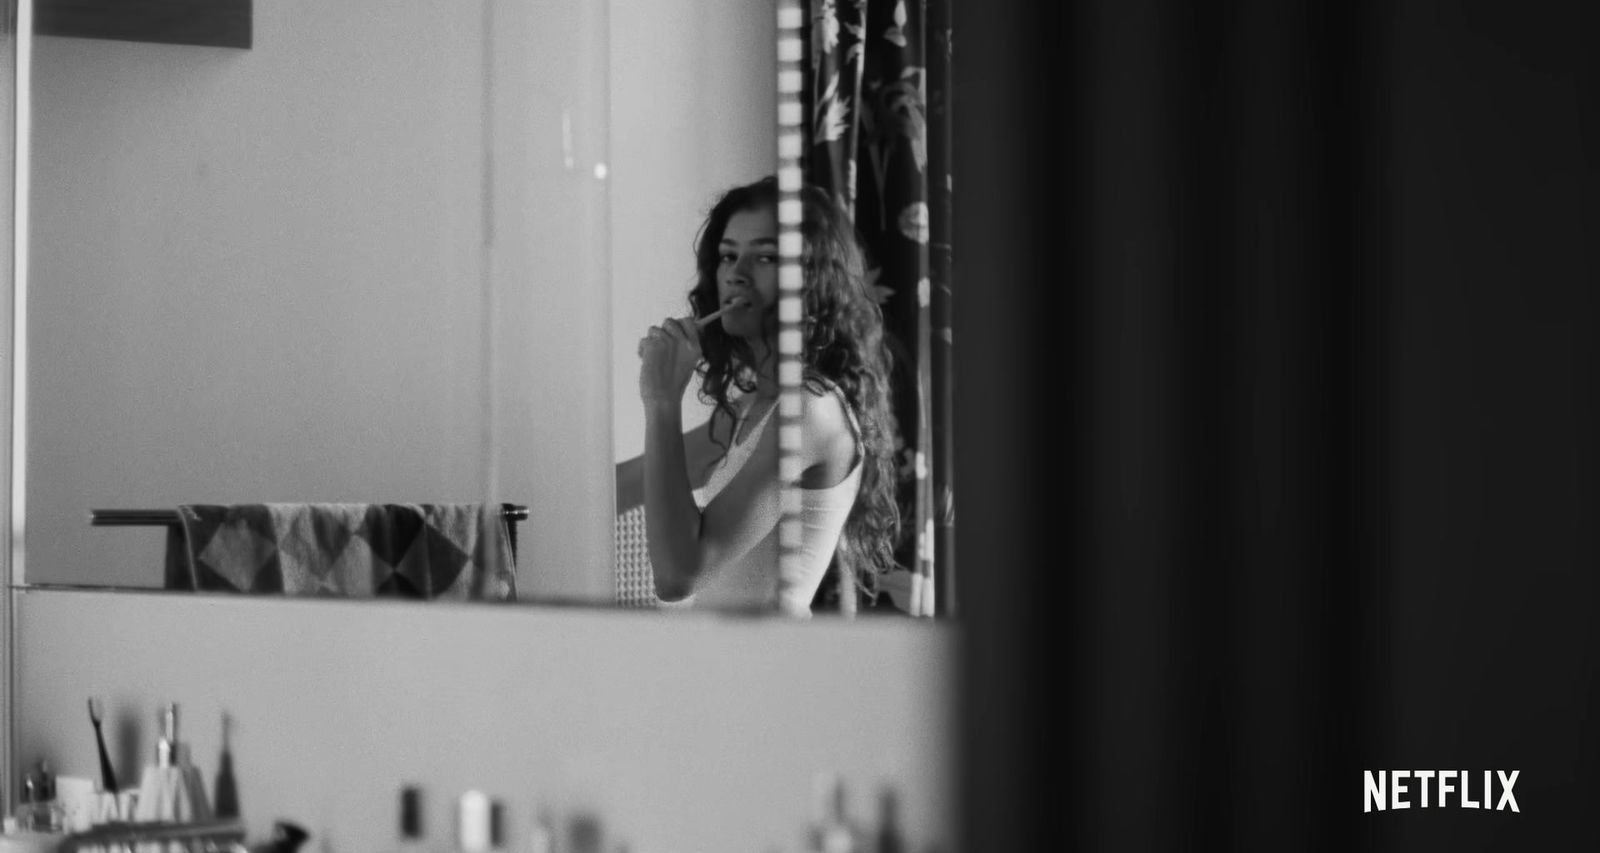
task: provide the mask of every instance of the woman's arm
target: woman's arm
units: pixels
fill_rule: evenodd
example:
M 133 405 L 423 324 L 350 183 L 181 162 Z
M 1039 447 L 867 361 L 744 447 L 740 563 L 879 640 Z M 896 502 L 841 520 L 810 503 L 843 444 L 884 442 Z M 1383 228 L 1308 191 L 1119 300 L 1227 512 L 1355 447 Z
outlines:
M 726 453 L 726 448 L 712 441 L 709 420 L 682 435 L 691 490 L 697 490 L 705 485 L 715 464 Z M 616 464 L 616 511 L 619 515 L 644 504 L 644 474 L 645 456 L 642 454 Z
M 699 328 L 691 318 L 673 318 L 651 328 L 638 347 L 641 358 L 640 389 L 646 424 L 643 482 L 647 546 L 658 596 L 665 600 L 676 600 L 688 594 L 701 570 L 699 555 L 701 513 L 693 498 L 682 426 L 682 401 L 696 364 L 700 361 Z
M 687 470 L 687 456 L 682 438 L 681 407 L 677 402 L 658 401 L 646 403 L 646 451 L 644 455 L 643 476 L 647 548 L 653 570 L 657 595 L 667 601 L 680 599 L 689 593 L 700 570 L 699 551 L 702 519 L 700 510 L 694 501 Z

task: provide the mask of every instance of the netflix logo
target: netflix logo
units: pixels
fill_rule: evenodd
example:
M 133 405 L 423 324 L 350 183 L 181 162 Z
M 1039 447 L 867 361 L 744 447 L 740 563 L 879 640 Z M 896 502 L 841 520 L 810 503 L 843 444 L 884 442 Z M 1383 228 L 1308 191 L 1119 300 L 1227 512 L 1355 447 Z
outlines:
M 1505 810 L 1521 813 L 1512 790 L 1521 771 L 1495 771 L 1419 770 L 1370 771 L 1365 771 L 1364 812 L 1405 809 L 1415 805 L 1420 808 L 1441 808 L 1486 809 Z

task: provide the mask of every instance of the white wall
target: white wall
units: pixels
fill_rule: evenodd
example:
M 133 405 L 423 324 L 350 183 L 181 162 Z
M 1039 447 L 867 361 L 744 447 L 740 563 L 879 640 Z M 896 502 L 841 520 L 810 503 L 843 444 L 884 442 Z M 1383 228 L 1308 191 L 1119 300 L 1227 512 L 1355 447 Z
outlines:
M 810 808 L 812 773 L 835 769 L 851 783 L 856 812 L 875 814 L 871 793 L 882 782 L 898 787 L 913 851 L 955 849 L 958 827 L 953 739 L 957 642 L 953 626 L 895 619 L 852 622 L 722 619 L 707 615 L 512 608 L 495 606 L 35 591 L 18 593 L 20 762 L 47 758 L 63 775 L 96 776 L 97 759 L 84 701 L 97 694 L 109 704 L 107 731 L 119 778 L 132 781 L 153 753 L 157 711 L 167 700 L 180 703 L 181 733 L 210 784 L 217 770 L 222 712 L 235 718 L 232 747 L 242 808 L 253 838 L 266 834 L 275 818 L 291 819 L 312 831 L 314 851 L 382 850 L 394 837 L 396 789 L 408 780 L 424 785 L 433 840 L 449 840 L 449 799 L 472 787 L 505 798 L 514 850 L 535 807 L 547 807 L 563 819 L 582 809 L 598 813 L 612 842 L 630 839 L 634 851 L 797 851 Z
M 737 0 L 612 0 L 608 13 L 587 3 L 497 4 L 495 249 L 482 251 L 483 47 L 477 6 L 284 1 L 257 8 L 254 48 L 244 51 L 45 37 L 36 41 L 29 558 L 29 582 L 156 586 L 163 538 L 158 529 L 88 528 L 88 509 L 257 500 L 476 500 L 484 494 L 480 331 L 485 257 L 497 289 L 498 494 L 537 507 L 524 536 L 525 593 L 593 598 L 610 595 L 607 561 L 589 546 L 609 535 L 609 482 L 595 482 L 597 447 L 620 460 L 643 450 L 635 345 L 647 326 L 682 310 L 693 279 L 692 238 L 718 191 L 774 171 L 774 20 Z M 690 392 L 689 425 L 704 419 Z M 568 166 L 562 118 L 576 156 Z M 597 161 L 609 168 L 604 183 L 592 177 Z
M 605 188 L 592 169 L 605 154 L 605 16 L 586 2 L 495 4 L 493 70 L 488 75 L 481 4 L 278 0 L 255 5 L 254 48 L 237 50 L 53 38 L 36 42 L 26 581 L 156 585 L 163 539 L 158 529 L 89 528 L 90 508 L 168 507 L 181 502 L 478 500 L 486 496 L 483 284 L 492 282 L 498 314 L 494 380 L 500 395 L 496 495 L 534 508 L 521 537 L 524 593 L 609 596 L 610 485 L 605 213 Z M 483 183 L 486 134 L 493 142 L 493 191 Z M 493 124 L 485 127 L 485 77 L 493 81 Z
M 637 344 L 649 326 L 668 316 L 687 315 L 687 295 L 694 282 L 694 237 L 718 193 L 776 172 L 776 27 L 773 6 L 741 0 L 611 0 L 611 57 L 613 297 L 612 355 L 615 458 L 620 461 L 642 453 L 645 427 L 638 392 Z M 696 403 L 693 382 L 686 397 L 685 426 L 702 423 L 710 409 Z

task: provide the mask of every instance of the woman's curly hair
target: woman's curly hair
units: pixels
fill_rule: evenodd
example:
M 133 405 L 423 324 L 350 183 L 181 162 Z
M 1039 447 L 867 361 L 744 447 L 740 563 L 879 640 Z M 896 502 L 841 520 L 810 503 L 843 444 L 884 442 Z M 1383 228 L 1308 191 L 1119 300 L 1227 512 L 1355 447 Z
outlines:
M 858 495 L 841 534 L 836 555 L 851 568 L 859 586 L 875 595 L 878 576 L 896 567 L 894 552 L 900 529 L 895 457 L 896 424 L 890 391 L 891 355 L 885 340 L 882 311 L 867 288 L 863 248 L 849 217 L 819 188 L 802 189 L 803 353 L 805 384 L 812 393 L 826 393 L 825 381 L 839 387 L 859 423 L 862 475 Z M 723 233 L 734 213 L 777 207 L 777 179 L 770 177 L 726 191 L 712 208 L 696 240 L 697 282 L 688 298 L 695 316 L 702 316 L 719 308 L 717 277 Z M 746 393 L 755 390 L 759 366 L 744 339 L 729 335 L 718 322 L 701 331 L 700 400 L 715 405 L 710 432 L 715 441 L 719 414 L 732 426 L 736 416 L 729 401 L 730 387 Z M 776 316 L 769 311 L 763 322 L 775 330 Z

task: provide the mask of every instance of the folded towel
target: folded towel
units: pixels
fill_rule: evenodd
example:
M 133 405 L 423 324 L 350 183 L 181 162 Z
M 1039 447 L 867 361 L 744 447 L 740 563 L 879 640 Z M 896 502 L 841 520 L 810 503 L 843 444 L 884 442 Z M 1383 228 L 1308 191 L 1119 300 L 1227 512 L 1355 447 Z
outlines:
M 183 505 L 178 508 L 179 524 L 168 537 L 167 588 L 337 596 L 507 600 L 515 598 L 515 568 L 507 528 L 499 506 L 475 504 L 283 504 Z

